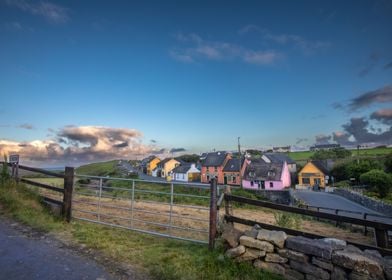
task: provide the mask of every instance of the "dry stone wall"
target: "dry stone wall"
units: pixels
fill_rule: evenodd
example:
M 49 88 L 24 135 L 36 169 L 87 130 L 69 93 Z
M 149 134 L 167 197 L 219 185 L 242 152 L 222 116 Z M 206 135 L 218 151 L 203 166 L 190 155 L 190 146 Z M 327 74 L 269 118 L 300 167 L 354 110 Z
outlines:
M 392 280 L 392 258 L 388 257 L 382 257 L 378 251 L 372 250 L 367 250 L 363 251 L 358 248 L 351 245 L 347 245 L 345 241 L 333 238 L 315 239 L 311 239 L 300 236 L 288 237 L 284 231 L 272 231 L 260 228 L 257 224 L 250 230 L 242 232 L 235 228 L 230 224 L 223 225 L 222 237 L 226 243 L 228 248 L 225 253 L 226 256 L 233 259 L 238 262 L 251 262 L 255 268 L 270 271 L 280 275 L 287 279 L 321 279 L 326 280 L 331 279 L 335 280 L 346 279 L 371 279 Z

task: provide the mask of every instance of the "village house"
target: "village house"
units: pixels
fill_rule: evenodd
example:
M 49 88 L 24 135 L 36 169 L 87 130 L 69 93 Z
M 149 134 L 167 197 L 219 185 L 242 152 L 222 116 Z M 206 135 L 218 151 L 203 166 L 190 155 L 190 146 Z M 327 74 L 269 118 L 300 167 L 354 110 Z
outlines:
M 194 163 L 183 163 L 172 170 L 172 176 L 173 180 L 178 181 L 189 182 L 193 182 L 200 181 L 200 171 L 196 166 Z
M 231 159 L 231 154 L 224 151 L 219 151 L 217 152 L 213 152 L 205 154 L 203 154 L 201 176 L 201 182 L 204 183 L 209 183 L 212 178 L 217 178 L 218 185 L 219 184 L 224 184 L 224 180 L 223 169 L 227 161 Z
M 296 162 L 291 159 L 290 157 L 283 153 L 265 153 L 262 155 L 262 159 L 266 162 L 269 163 L 273 163 L 286 162 L 290 173 L 296 173 L 297 171 L 297 169 Z
M 180 165 L 180 162 L 177 160 L 173 158 L 166 158 L 158 163 L 156 167 L 152 172 L 152 176 L 157 177 L 161 177 L 166 178 L 166 177 L 171 175 L 172 170 L 176 167 Z
M 152 175 L 152 171 L 156 168 L 157 164 L 161 161 L 158 157 L 154 156 L 149 156 L 141 161 L 141 166 L 142 172 L 146 174 L 151 176 Z
M 291 187 L 291 178 L 287 163 L 285 162 L 268 163 L 261 159 L 257 159 L 255 160 L 251 160 L 246 166 L 243 178 L 243 187 L 249 189 L 281 190 L 287 187 Z
M 232 158 L 227 161 L 223 169 L 223 184 L 236 185 L 240 186 L 240 172 L 243 176 L 247 161 L 248 160 L 241 160 L 241 164 L 240 165 L 240 160 L 237 158 Z
M 316 186 L 323 187 L 323 188 L 327 185 L 329 171 L 324 163 L 320 161 L 310 161 L 306 163 L 306 164 L 300 171 L 298 174 L 298 180 L 300 185 L 305 186 L 313 187 Z

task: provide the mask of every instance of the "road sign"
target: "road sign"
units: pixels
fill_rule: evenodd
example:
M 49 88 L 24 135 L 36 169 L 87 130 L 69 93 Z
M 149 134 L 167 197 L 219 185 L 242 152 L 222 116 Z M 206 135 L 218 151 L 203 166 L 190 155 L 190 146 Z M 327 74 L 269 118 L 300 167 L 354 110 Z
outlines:
M 19 163 L 19 155 L 17 154 L 12 154 L 14 155 L 10 155 L 9 158 L 9 162 L 12 163 Z

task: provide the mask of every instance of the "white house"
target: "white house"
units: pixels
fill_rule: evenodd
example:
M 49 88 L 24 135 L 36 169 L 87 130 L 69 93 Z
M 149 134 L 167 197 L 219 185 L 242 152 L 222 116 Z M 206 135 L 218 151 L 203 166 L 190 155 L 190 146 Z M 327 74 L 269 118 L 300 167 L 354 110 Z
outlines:
M 200 170 L 196 168 L 196 167 L 194 163 L 190 164 L 185 164 L 178 166 L 172 170 L 173 178 L 173 180 L 178 181 L 190 182 L 195 181 L 199 181 L 200 179 Z

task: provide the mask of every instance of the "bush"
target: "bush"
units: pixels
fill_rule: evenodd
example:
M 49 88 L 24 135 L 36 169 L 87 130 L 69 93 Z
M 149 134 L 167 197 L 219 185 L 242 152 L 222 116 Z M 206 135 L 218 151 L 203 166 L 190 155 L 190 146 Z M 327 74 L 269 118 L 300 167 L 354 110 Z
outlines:
M 392 175 L 388 174 L 381 170 L 371 170 L 361 175 L 360 178 L 361 183 L 365 184 L 372 188 L 374 191 L 378 193 L 381 198 L 383 198 L 387 196 L 391 191 L 392 187 Z
M 388 173 L 392 173 L 392 152 L 387 155 L 384 163 L 385 167 L 385 171 Z
M 335 149 L 325 150 L 320 150 L 315 152 L 311 157 L 311 159 L 316 160 L 335 159 L 341 159 L 346 158 L 351 156 L 351 151 L 348 150 L 343 148 L 333 148 Z
M 283 212 L 284 213 L 279 212 L 275 212 L 274 215 L 275 221 L 275 225 L 282 227 L 296 229 L 300 229 L 301 225 L 301 220 L 300 216 L 294 214 Z

